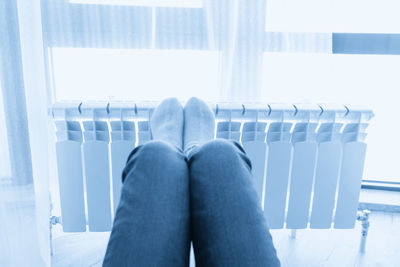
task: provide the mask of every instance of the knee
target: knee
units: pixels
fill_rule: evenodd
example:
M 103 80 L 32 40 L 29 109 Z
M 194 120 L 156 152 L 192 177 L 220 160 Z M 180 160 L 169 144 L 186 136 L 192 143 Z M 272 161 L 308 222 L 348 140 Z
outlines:
M 232 142 L 224 139 L 217 139 L 208 142 L 201 146 L 197 152 L 199 158 L 205 161 L 216 164 L 228 163 L 233 162 L 239 158 L 240 151 L 236 145 Z
M 231 153 L 236 151 L 236 147 L 233 142 L 229 141 L 225 139 L 214 139 L 216 140 L 212 140 L 204 144 L 201 148 L 202 151 L 205 152 L 209 153 L 218 152 L 224 152 Z
M 176 161 L 175 159 L 179 159 L 184 158 L 183 154 L 173 145 L 164 141 L 155 140 L 147 143 L 143 145 L 138 147 L 132 158 L 134 160 L 140 159 L 148 162 L 152 162 L 155 164 L 165 164 L 172 163 Z
M 250 161 L 239 144 L 229 141 L 221 139 L 217 139 L 206 143 L 200 147 L 198 149 L 189 159 L 190 173 L 195 176 L 201 173 L 205 175 L 205 177 L 214 177 L 219 179 L 210 179 L 210 181 L 218 181 L 221 179 L 229 179 L 240 173 L 248 173 L 245 171 L 251 171 L 251 163 Z
M 161 155 L 168 155 L 172 153 L 175 153 L 177 149 L 172 145 L 166 142 L 158 140 L 152 140 L 154 141 L 150 141 L 143 145 L 139 147 L 140 153 L 143 154 L 148 154 L 152 155 L 156 154 Z
M 129 156 L 125 167 L 123 172 L 122 179 L 124 181 L 126 176 L 131 170 L 135 166 L 162 166 L 163 169 L 176 169 L 181 168 L 182 163 L 184 156 L 177 148 L 170 144 L 166 142 L 156 140 L 158 141 L 151 141 L 141 146 L 137 147 L 133 150 Z

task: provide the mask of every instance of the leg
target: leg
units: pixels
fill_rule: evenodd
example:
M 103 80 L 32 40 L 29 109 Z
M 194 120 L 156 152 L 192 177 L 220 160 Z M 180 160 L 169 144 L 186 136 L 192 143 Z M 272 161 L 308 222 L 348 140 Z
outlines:
M 118 207 L 103 266 L 188 266 L 190 239 L 189 226 L 189 219 L 188 170 L 183 154 L 174 147 L 160 141 L 154 141 L 146 144 L 134 150 L 123 173 L 124 181 L 120 203 Z
M 151 124 L 153 137 L 157 140 L 138 147 L 132 151 L 122 175 L 123 185 L 120 203 L 117 210 L 103 266 L 178 266 L 187 267 L 189 262 L 190 236 L 189 186 L 187 162 L 180 148 L 182 140 L 183 114 L 175 100 L 169 100 L 162 103 L 154 113 Z M 181 120 L 175 120 L 181 116 Z M 161 116 L 166 116 L 164 120 Z M 174 117 L 171 113 L 175 113 Z
M 251 163 L 240 145 L 223 140 L 215 140 L 207 143 L 191 153 L 189 161 L 190 177 L 190 187 L 191 193 L 190 198 L 192 215 L 191 219 L 192 233 L 197 266 L 280 266 L 272 240 L 255 190 L 251 182 Z
M 191 229 L 196 261 L 196 266 L 279 266 L 280 264 L 261 208 L 259 199 L 251 181 L 251 163 L 240 145 L 223 140 L 210 141 L 214 136 L 214 115 L 205 103 L 195 98 L 188 101 L 184 111 L 185 124 L 184 129 L 184 147 L 189 159 L 191 218 Z

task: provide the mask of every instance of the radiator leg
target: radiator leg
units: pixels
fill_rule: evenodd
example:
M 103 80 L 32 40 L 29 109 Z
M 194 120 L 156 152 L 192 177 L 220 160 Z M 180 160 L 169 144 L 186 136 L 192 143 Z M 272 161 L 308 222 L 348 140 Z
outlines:
M 50 238 L 50 255 L 53 256 L 53 248 L 52 231 L 53 225 L 60 224 L 61 224 L 61 217 L 55 216 L 51 216 L 49 222 L 50 232 L 49 230 Z
M 50 241 L 49 239 L 50 243 L 50 256 L 53 256 L 53 247 L 52 228 L 53 224 L 52 226 L 52 219 L 50 216 L 49 227 L 49 237 Z
M 50 256 L 53 256 L 53 244 L 52 231 L 53 225 L 60 224 L 61 224 L 61 217 L 57 216 L 50 216 L 49 221 L 49 230 L 50 252 Z M 52 214 L 53 208 L 51 196 L 49 193 L 50 210 L 50 214 Z
M 369 219 L 370 211 L 368 210 L 363 210 L 360 212 L 358 212 L 357 216 L 357 220 L 361 222 L 362 226 L 361 235 L 360 245 L 359 252 L 361 253 L 365 253 L 366 241 L 370 224 Z
M 296 239 L 296 229 L 291 229 L 290 238 L 292 239 Z

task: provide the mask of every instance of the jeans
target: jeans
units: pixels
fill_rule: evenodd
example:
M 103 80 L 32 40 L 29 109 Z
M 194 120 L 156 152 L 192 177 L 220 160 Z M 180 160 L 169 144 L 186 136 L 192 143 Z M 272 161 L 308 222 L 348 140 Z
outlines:
M 117 210 L 104 261 L 102 266 L 182 266 L 187 267 L 189 263 L 190 241 L 192 240 L 195 254 L 196 266 L 238 266 L 242 267 L 273 266 L 281 266 L 276 253 L 258 197 L 252 183 L 251 164 L 242 147 L 237 143 L 217 139 L 195 148 L 186 157 L 180 149 L 161 141 L 153 141 L 134 149 L 130 155 L 122 176 L 123 184 L 120 203 Z

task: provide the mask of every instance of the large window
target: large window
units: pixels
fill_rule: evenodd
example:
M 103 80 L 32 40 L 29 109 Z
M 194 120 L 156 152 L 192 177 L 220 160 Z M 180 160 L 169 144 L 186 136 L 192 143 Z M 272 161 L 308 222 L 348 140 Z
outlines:
M 372 108 L 375 114 L 368 130 L 368 149 L 365 167 L 364 179 L 392 181 L 400 181 L 400 170 L 398 166 L 398 151 L 400 151 L 400 141 L 397 137 L 400 127 L 395 118 L 399 114 L 397 100 L 400 96 L 400 79 L 398 73 L 400 66 L 399 44 L 400 22 L 400 2 L 396 0 L 307 0 L 268 0 L 265 26 L 266 32 L 280 32 L 283 39 L 293 47 L 301 46 L 301 51 L 321 51 L 326 54 L 305 53 L 264 53 L 263 68 L 263 84 L 262 97 L 265 101 L 329 103 L 358 104 Z M 312 49 L 317 43 L 314 33 L 351 33 L 332 42 L 332 52 L 327 54 L 325 50 Z M 358 33 L 375 33 L 364 37 L 359 37 Z M 349 54 L 331 54 L 337 51 Z M 291 52 L 297 49 L 285 49 Z M 378 34 L 392 34 L 384 36 Z M 303 41 L 308 38 L 308 42 Z
M 191 96 L 198 96 L 211 101 L 224 100 L 259 102 L 297 102 L 352 104 L 360 104 L 372 108 L 375 114 L 369 129 L 365 179 L 393 181 L 400 181 L 400 171 L 397 167 L 396 153 L 400 150 L 400 141 L 396 136 L 400 129 L 396 122 L 398 91 L 400 80 L 397 73 L 400 68 L 400 2 L 396 0 L 270 0 L 242 1 L 158 0 L 149 1 L 135 0 L 42 0 L 44 39 L 48 51 L 49 81 L 55 101 L 122 100 L 146 101 L 175 96 L 185 99 Z M 359 33 L 371 33 L 366 38 Z
M 306 54 L 266 53 L 264 57 L 263 84 L 263 100 L 267 102 L 283 102 L 294 103 L 299 102 L 322 103 L 337 103 L 361 105 L 372 108 L 375 114 L 369 126 L 367 139 L 368 145 L 364 176 L 364 179 L 400 181 L 400 170 L 398 166 L 400 143 L 398 136 L 400 125 L 395 119 L 399 113 L 398 105 L 400 82 L 398 71 L 400 67 L 400 56 L 376 55 L 354 55 Z
M 212 100 L 217 99 L 218 95 L 217 85 L 218 63 L 218 53 L 212 51 L 190 50 L 165 50 L 121 49 L 71 48 L 52 48 L 54 86 L 57 101 L 63 101 L 74 100 L 78 101 L 97 100 L 129 100 L 142 101 L 160 100 L 167 97 L 178 96 L 183 99 L 193 96 L 203 97 Z
M 336 32 L 359 33 L 400 33 L 400 18 L 399 14 L 400 8 L 400 1 L 396 0 L 300 0 L 267 0 L 266 26 L 266 30 L 280 32 Z

